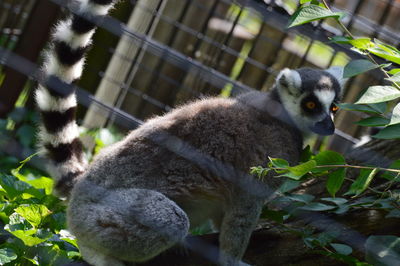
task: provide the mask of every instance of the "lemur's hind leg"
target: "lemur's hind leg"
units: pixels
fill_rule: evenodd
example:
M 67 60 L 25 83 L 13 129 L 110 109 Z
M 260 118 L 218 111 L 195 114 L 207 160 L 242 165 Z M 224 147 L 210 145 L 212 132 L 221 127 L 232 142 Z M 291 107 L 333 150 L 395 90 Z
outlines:
M 74 188 L 67 213 L 69 228 L 76 237 L 83 249 L 83 258 L 95 266 L 102 265 L 107 265 L 108 261 L 114 262 L 108 265 L 117 265 L 118 261 L 142 262 L 148 260 L 174 245 L 183 241 L 188 232 L 189 226 L 189 221 L 185 212 L 172 201 L 159 192 L 143 189 L 106 189 L 83 180 Z M 94 251 L 101 255 L 102 259 L 91 256 Z

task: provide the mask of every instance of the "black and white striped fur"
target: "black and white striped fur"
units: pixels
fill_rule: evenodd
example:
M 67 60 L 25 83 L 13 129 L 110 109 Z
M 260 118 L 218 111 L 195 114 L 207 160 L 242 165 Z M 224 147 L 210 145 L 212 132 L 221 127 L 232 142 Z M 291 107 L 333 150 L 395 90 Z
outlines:
M 63 196 L 67 196 L 74 183 L 75 178 L 78 176 L 86 169 L 87 163 L 83 155 L 82 144 L 78 137 L 79 133 L 75 118 L 77 103 L 75 94 L 61 95 L 40 85 L 36 92 L 36 102 L 42 116 L 42 125 L 39 132 L 40 142 L 40 147 L 45 155 L 50 159 L 49 170 L 56 182 L 55 188 L 58 194 Z M 50 49 L 46 52 L 42 70 L 45 76 L 53 75 L 59 78 L 66 83 L 72 83 L 81 77 L 82 72 L 85 59 L 85 54 L 91 44 L 91 39 L 95 29 L 95 25 L 84 18 L 76 15 L 72 15 L 65 20 L 58 23 L 53 31 Z M 81 0 L 75 3 L 79 6 L 79 11 L 86 16 L 93 17 L 106 15 L 116 0 Z

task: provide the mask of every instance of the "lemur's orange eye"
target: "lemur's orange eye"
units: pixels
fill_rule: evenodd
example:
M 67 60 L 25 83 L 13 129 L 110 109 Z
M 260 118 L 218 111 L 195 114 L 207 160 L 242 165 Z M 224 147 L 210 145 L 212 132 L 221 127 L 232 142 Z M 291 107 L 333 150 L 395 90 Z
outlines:
M 331 111 L 334 112 L 338 111 L 339 107 L 335 105 L 332 105 L 331 107 Z
M 316 107 L 316 103 L 312 101 L 308 101 L 306 104 L 306 107 L 311 110 L 315 108 Z

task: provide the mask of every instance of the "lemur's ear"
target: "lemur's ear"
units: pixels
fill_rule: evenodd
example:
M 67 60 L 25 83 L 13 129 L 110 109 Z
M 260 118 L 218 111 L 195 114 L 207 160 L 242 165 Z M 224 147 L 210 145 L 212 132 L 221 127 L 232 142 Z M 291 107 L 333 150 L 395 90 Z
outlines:
M 278 75 L 276 82 L 277 87 L 281 90 L 285 90 L 289 93 L 293 95 L 295 95 L 299 94 L 302 83 L 302 81 L 300 75 L 297 71 L 286 68 L 285 67 Z
M 341 86 L 341 90 L 343 91 L 344 86 L 348 79 L 343 77 L 344 68 L 340 66 L 331 66 L 330 68 L 326 69 L 326 72 L 330 73 L 332 75 L 337 79 Z

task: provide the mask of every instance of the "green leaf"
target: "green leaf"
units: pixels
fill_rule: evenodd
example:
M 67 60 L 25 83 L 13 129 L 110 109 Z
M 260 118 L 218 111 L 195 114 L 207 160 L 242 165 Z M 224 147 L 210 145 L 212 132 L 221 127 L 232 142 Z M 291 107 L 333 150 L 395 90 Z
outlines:
M 387 108 L 387 103 L 385 102 L 381 102 L 379 103 L 375 103 L 366 105 L 368 106 L 376 111 L 381 114 L 385 112 Z
M 307 145 L 302 151 L 301 155 L 300 156 L 300 162 L 305 162 L 309 161 L 314 154 L 313 154 L 311 150 L 310 145 Z
M 383 126 L 387 125 L 390 121 L 389 119 L 381 117 L 370 117 L 363 119 L 355 123 L 361 126 L 367 126 L 372 127 L 379 126 Z
M 283 175 L 295 180 L 298 180 L 313 169 L 315 168 L 316 164 L 317 163 L 313 160 L 310 160 L 310 161 L 303 163 L 299 165 L 287 168 L 289 171 L 289 173 L 287 173 L 283 174 Z
M 389 78 L 386 78 L 386 80 L 393 82 L 400 82 L 400 73 L 396 73 L 396 74 Z
M 371 38 L 357 38 L 349 41 L 350 45 L 351 44 L 358 49 L 362 49 L 363 50 L 373 47 L 375 45 L 371 40 Z
M 335 197 L 335 194 L 338 192 L 342 185 L 345 178 L 346 169 L 345 168 L 341 168 L 337 170 L 330 173 L 329 172 L 327 183 L 326 181 L 326 186 L 327 190 L 332 197 Z
M 368 238 L 365 244 L 366 256 L 366 260 L 367 262 L 377 266 L 392 265 L 398 265 L 400 260 L 400 238 L 396 236 L 388 235 L 381 235 L 377 236 L 373 235 Z
M 346 110 L 363 112 L 368 113 L 372 113 L 379 114 L 382 112 L 379 112 L 373 108 L 372 108 L 368 105 L 357 104 L 345 103 L 340 103 L 342 104 L 338 104 L 339 108 Z
M 20 206 L 14 210 L 16 212 L 26 219 L 32 226 L 37 227 L 41 224 L 45 217 L 47 216 L 51 213 L 49 209 L 44 205 L 36 204 L 32 204 L 28 206 Z
M 8 196 L 12 199 L 22 194 L 26 191 L 32 187 L 28 184 L 24 182 L 18 180 L 14 177 L 9 175 L 7 175 L 0 173 L 0 184 L 3 189 L 7 192 Z
M 52 236 L 50 235 L 49 234 L 47 238 L 40 238 L 36 236 L 32 236 L 38 231 L 33 229 L 32 229 L 30 230 L 20 230 L 10 231 L 11 235 L 12 234 L 24 242 L 25 245 L 30 246 L 34 246 L 44 242 L 49 238 Z
M 396 124 L 394 125 L 388 126 L 382 129 L 376 134 L 371 137 L 373 137 L 379 139 L 393 139 L 400 138 L 400 124 Z
M 380 169 L 376 168 L 372 170 L 368 169 L 361 169 L 360 173 L 358 177 L 351 186 L 348 192 L 345 193 L 348 195 L 355 194 L 356 196 L 359 195 L 367 189 L 370 183 L 377 173 L 378 173 L 379 170 Z
M 299 202 L 308 203 L 312 201 L 315 197 L 313 195 L 307 194 L 292 194 L 285 197 L 291 200 Z
M 352 252 L 353 251 L 351 247 L 347 245 L 343 244 L 334 243 L 330 243 L 330 244 L 336 251 L 337 252 L 340 254 L 345 255 L 350 255 Z
M 278 190 L 282 193 L 285 193 L 300 186 L 301 182 L 299 181 L 288 178 L 288 180 L 287 178 L 283 184 L 282 184 Z
M 23 146 L 28 147 L 32 146 L 36 139 L 36 128 L 30 125 L 24 124 L 17 130 L 16 134 L 19 140 L 22 144 Z
M 264 168 L 260 166 L 256 166 L 258 167 L 251 167 L 250 172 L 250 174 L 255 175 L 262 180 L 268 173 L 270 169 L 271 168 Z
M 3 248 L 1 249 L 0 250 L 0 265 L 3 265 L 12 261 L 18 258 L 17 254 L 12 249 L 8 248 Z
M 400 210 L 398 209 L 394 209 L 390 211 L 385 217 L 386 218 L 400 218 Z
M 350 37 L 340 36 L 334 36 L 329 38 L 331 42 L 333 42 L 341 44 L 349 44 L 352 39 Z
M 355 76 L 373 69 L 379 68 L 380 66 L 373 63 L 368 60 L 362 59 L 356 59 L 358 60 L 353 60 L 348 63 L 344 68 L 343 77 L 345 78 L 349 78 Z
M 336 206 L 329 205 L 321 203 L 313 202 L 312 202 L 304 206 L 300 207 L 299 209 L 311 211 L 324 211 L 331 210 L 337 208 Z
M 325 198 L 321 198 L 321 200 L 322 200 L 335 203 L 337 205 L 342 205 L 348 202 L 348 200 L 344 198 L 338 198 L 340 197 L 331 198 L 327 197 Z
M 357 104 L 366 104 L 384 102 L 392 100 L 400 97 L 400 91 L 394 87 L 392 86 L 372 86 L 367 89 L 367 90 L 356 103 Z
M 304 4 L 312 1 L 313 0 L 300 0 L 300 4 Z
M 327 150 L 322 152 L 321 152 L 314 157 L 314 159 L 316 162 L 318 166 L 327 165 L 341 165 L 345 164 L 345 160 L 343 156 L 339 153 L 333 151 Z M 318 173 L 326 171 L 332 169 L 332 167 L 320 167 L 322 168 L 317 168 L 313 170 L 314 173 Z
M 392 113 L 392 114 L 389 125 L 399 124 L 400 122 L 400 103 L 399 103 L 393 108 Z
M 371 53 L 377 56 L 385 59 L 389 61 L 393 62 L 397 64 L 400 64 L 400 52 L 394 47 L 383 43 L 376 39 L 375 40 L 375 45 L 367 50 Z
M 400 68 L 395 68 L 393 69 L 392 69 L 389 71 L 387 72 L 391 75 L 397 75 L 395 74 L 400 73 Z
M 344 12 L 333 12 L 317 5 L 308 5 L 306 6 L 301 6 L 291 17 L 289 23 L 288 28 L 300 25 L 314 21 L 326 18 L 332 17 L 338 19 L 339 19 L 344 16 Z
M 285 193 L 294 189 L 300 186 L 301 182 L 299 181 L 294 180 L 290 179 L 287 179 L 280 187 L 278 190 L 282 193 Z
M 382 173 L 381 177 L 385 178 L 392 181 L 393 180 L 396 178 L 400 179 L 400 177 L 397 177 L 397 173 L 388 171 L 384 171 L 386 172 Z M 400 170 L 400 160 L 394 160 L 396 161 L 392 162 L 388 168 L 393 169 L 395 169 Z
M 271 210 L 266 208 L 262 210 L 261 218 L 269 219 L 279 223 L 283 223 L 284 219 L 285 221 L 284 217 L 288 214 L 286 212 L 282 211 Z
M 272 166 L 276 168 L 283 168 L 285 169 L 289 167 L 289 163 L 286 160 L 278 158 L 273 158 L 269 157 L 269 159 L 271 163 Z

